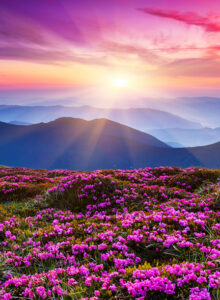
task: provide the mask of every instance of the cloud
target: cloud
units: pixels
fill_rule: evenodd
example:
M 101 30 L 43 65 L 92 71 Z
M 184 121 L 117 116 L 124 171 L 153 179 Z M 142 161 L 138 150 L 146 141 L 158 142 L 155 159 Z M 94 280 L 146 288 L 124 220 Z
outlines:
M 37 46 L 51 46 L 51 48 L 57 48 L 61 45 L 63 48 L 67 45 L 82 47 L 88 46 L 100 33 L 100 29 L 95 22 L 90 22 L 84 19 L 75 20 L 70 17 L 49 14 L 47 19 L 42 13 L 42 16 L 37 14 L 32 18 L 31 15 L 25 15 L 17 13 L 2 8 L 0 3 L 0 44 L 9 44 L 14 45 L 21 44 L 25 44 L 32 47 Z
M 161 58 L 159 54 L 153 50 L 156 50 L 154 49 L 149 49 L 142 46 L 134 45 L 134 43 L 122 43 L 115 41 L 103 41 L 101 45 L 102 49 L 107 53 L 110 53 L 114 55 L 124 55 L 127 60 L 127 54 L 132 54 L 137 56 L 141 59 L 145 61 L 153 63 L 157 63 L 161 62 Z
M 165 10 L 153 8 L 140 8 L 136 9 L 138 10 L 146 14 L 147 14 L 163 18 L 166 18 L 182 22 L 189 25 L 193 25 L 201 27 L 206 31 L 209 32 L 220 32 L 220 22 L 219 18 L 211 16 L 202 16 L 194 12 L 184 12 L 186 13 L 179 12 L 175 10 Z
M 4 46 L 0 47 L 0 59 L 4 59 L 23 60 L 38 61 L 46 63 L 48 62 L 49 63 L 57 61 L 61 61 L 65 60 L 66 61 L 70 60 L 70 59 L 69 55 L 63 53 L 58 51 L 45 50 L 41 49 L 32 48 L 25 46 L 11 47 L 13 46 Z
M 93 64 L 102 65 L 115 64 L 119 61 L 126 62 L 129 66 L 129 58 L 154 65 L 162 65 L 172 60 L 172 53 L 191 50 L 201 50 L 200 56 L 204 52 L 210 56 L 217 56 L 220 49 L 219 45 L 201 48 L 193 45 L 187 44 L 179 45 L 176 40 L 172 41 L 168 35 L 156 38 L 142 39 L 142 43 L 137 42 L 137 36 L 131 37 L 128 30 L 121 25 L 105 19 L 95 19 L 88 17 L 81 16 L 76 18 L 71 14 L 67 17 L 66 12 L 62 11 L 62 7 L 51 14 L 47 18 L 36 10 L 33 14 L 34 18 L 30 19 L 21 13 L 16 13 L 3 7 L 0 13 L 1 18 L 0 27 L 0 59 L 4 59 L 30 61 L 47 64 L 64 64 L 75 62 L 85 64 Z M 202 26 L 202 20 L 206 27 L 215 24 L 207 18 L 202 17 L 194 13 L 188 13 L 182 14 L 178 12 L 158 10 L 151 8 L 140 8 L 139 10 L 145 13 L 166 18 L 170 18 L 195 25 Z M 144 46 L 146 41 L 149 45 Z M 218 24 L 216 22 L 216 31 Z
M 174 60 L 173 62 L 166 64 L 162 65 L 159 71 L 159 75 L 165 75 L 177 77 L 179 76 L 190 77 L 198 77 L 196 78 L 203 77 L 216 78 L 220 78 L 220 57 L 210 58 L 212 57 L 203 57 L 199 58 L 195 58 L 183 59 Z
M 136 55 L 142 59 L 154 63 L 161 63 L 166 61 L 166 54 L 181 52 L 192 51 L 199 51 L 201 57 L 207 57 L 212 58 L 219 57 L 220 51 L 220 44 L 216 44 L 212 45 L 202 46 L 191 44 L 183 46 L 178 44 L 170 45 L 167 42 L 167 45 L 160 45 L 157 43 L 152 43 L 152 46 L 145 47 L 137 45 L 133 43 L 124 43 L 107 41 L 103 41 L 101 45 L 104 51 L 106 52 L 122 54 L 132 54 Z
M 89 48 L 90 42 L 86 41 L 80 44 L 78 43 L 82 36 L 77 35 L 72 25 L 68 23 L 68 20 L 60 26 L 65 34 L 63 35 L 57 30 L 55 30 L 56 26 L 50 28 L 38 22 L 27 19 L 23 19 L 22 16 L 17 15 L 3 9 L 0 12 L 1 21 L 0 22 L 0 61 L 5 59 L 10 60 L 31 61 L 46 64 L 64 64 L 74 62 L 85 64 L 104 64 L 105 62 L 104 53 L 96 53 L 93 49 Z M 90 24 L 89 28 L 92 31 L 98 32 L 97 27 L 94 30 L 95 24 Z M 69 40 L 65 40 L 68 35 Z
M 41 32 L 42 32 L 42 28 L 36 24 L 34 24 L 30 22 L 25 22 L 19 18 L 14 16 L 14 15 L 1 11 L 0 35 L 0 37 L 1 42 L 11 43 L 15 42 L 26 43 L 31 43 L 37 45 L 46 45 L 49 43 L 48 38 L 45 37 Z
M 88 55 L 79 52 L 77 53 L 71 52 L 64 50 L 63 51 L 54 49 L 32 48 L 25 45 L 24 46 L 20 45 L 16 47 L 8 45 L 10 46 L 0 46 L 0 60 L 15 60 L 28 61 L 40 63 L 45 64 L 58 64 L 63 65 L 71 63 L 93 64 L 102 65 L 106 64 L 104 55 L 96 56 L 94 54 Z

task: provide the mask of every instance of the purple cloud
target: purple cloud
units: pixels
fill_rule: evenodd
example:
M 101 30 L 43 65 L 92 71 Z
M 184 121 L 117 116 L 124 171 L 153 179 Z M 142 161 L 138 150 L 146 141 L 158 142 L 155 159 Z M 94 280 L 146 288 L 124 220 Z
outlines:
M 41 32 L 41 27 L 36 24 L 34 24 L 30 22 L 28 23 L 15 16 L 3 11 L 1 11 L 0 36 L 0 41 L 3 42 L 12 42 L 31 43 L 40 45 L 44 45 L 48 44 L 48 39 L 46 39 L 44 35 Z

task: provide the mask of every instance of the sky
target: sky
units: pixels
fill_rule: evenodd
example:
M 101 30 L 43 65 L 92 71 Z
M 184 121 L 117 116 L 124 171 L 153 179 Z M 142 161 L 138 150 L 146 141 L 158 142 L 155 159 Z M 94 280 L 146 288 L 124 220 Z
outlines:
M 54 103 L 71 105 L 85 103 L 101 106 L 111 105 L 115 106 L 130 100 L 141 101 L 148 97 L 158 98 L 189 96 L 220 96 L 220 0 L 114 0 L 110 1 L 94 0 L 0 0 L 0 103 L 31 104 L 43 104 Z

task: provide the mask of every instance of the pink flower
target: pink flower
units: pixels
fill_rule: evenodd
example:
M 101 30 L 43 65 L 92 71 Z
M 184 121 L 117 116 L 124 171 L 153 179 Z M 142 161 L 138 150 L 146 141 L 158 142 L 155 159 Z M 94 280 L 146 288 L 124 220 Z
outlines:
M 95 290 L 94 293 L 95 296 L 98 297 L 101 295 L 99 290 Z
M 105 250 L 107 247 L 107 245 L 103 243 L 99 245 L 98 246 L 98 250 Z
M 5 234 L 5 236 L 10 238 L 11 236 L 11 232 L 10 231 L 6 231 Z
M 36 289 L 37 294 L 44 299 L 47 297 L 47 294 L 44 287 L 42 286 L 38 287 Z
M 72 278 L 68 280 L 68 285 L 73 286 L 77 284 L 77 280 L 76 282 L 75 279 Z
M 3 300 L 11 300 L 12 298 L 11 293 L 6 293 L 5 295 L 4 293 Z
M 24 293 L 23 291 L 23 295 L 26 297 L 30 297 L 28 298 L 30 299 L 34 298 L 34 294 L 32 290 L 29 288 L 25 288 Z

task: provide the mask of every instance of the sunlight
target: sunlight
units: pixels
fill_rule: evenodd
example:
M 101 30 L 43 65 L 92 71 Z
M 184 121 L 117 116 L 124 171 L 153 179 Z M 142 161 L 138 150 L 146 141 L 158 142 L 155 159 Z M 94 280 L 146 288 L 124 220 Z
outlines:
M 126 78 L 118 77 L 119 78 L 115 78 L 112 83 L 113 85 L 114 86 L 118 88 L 123 88 L 127 86 L 128 84 L 128 80 Z
M 103 69 L 99 69 L 100 73 L 96 72 L 97 76 L 93 76 L 94 82 L 85 92 L 80 94 L 80 97 L 85 99 L 85 101 L 90 101 L 99 107 L 106 107 L 110 108 L 115 107 L 124 107 L 130 102 L 135 100 L 133 99 L 141 99 L 147 87 L 150 92 L 150 80 L 146 83 L 136 71 L 132 69 L 119 70 Z

